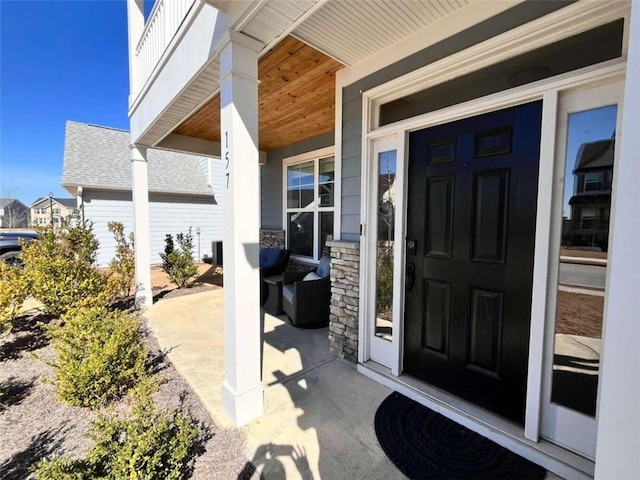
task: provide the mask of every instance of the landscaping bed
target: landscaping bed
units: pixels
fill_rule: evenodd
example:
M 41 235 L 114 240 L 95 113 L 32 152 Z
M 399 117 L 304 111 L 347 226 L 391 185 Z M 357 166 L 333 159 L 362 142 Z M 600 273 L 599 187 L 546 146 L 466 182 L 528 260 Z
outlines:
M 188 288 L 180 288 L 175 284 L 171 282 L 167 274 L 158 265 L 151 268 L 151 282 L 154 298 L 170 298 L 197 293 L 215 288 L 221 288 L 223 284 L 223 272 L 222 267 L 202 263 L 196 264 L 197 270 L 197 276 L 193 284 Z
M 54 359 L 55 355 L 43 329 L 37 322 L 49 322 L 53 319 L 37 311 L 28 313 L 16 319 L 13 330 L 0 338 L 0 393 L 0 430 L 2 437 L 0 444 L 0 478 L 5 480 L 31 478 L 36 478 L 30 469 L 41 459 L 55 455 L 68 455 L 75 458 L 83 457 L 91 447 L 92 441 L 85 436 L 90 424 L 96 417 L 96 412 L 87 408 L 66 406 L 57 400 L 53 385 L 46 382 L 54 377 L 54 370 L 42 360 Z M 243 433 L 236 429 L 218 429 L 211 421 L 205 409 L 184 381 L 162 354 L 155 338 L 144 330 L 143 338 L 148 347 L 150 360 L 156 373 L 167 380 L 152 397 L 157 408 L 184 411 L 193 417 L 206 434 L 199 448 L 201 453 L 190 462 L 189 468 L 193 467 L 192 476 L 185 470 L 186 478 L 201 479 L 236 479 L 241 471 L 247 471 Z M 117 411 L 128 411 L 131 407 L 131 398 L 125 397 L 110 407 Z

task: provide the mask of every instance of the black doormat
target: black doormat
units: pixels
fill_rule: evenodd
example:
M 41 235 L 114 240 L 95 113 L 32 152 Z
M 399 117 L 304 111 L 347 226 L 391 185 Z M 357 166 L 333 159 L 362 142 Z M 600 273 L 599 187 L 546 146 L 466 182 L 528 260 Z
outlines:
M 394 392 L 382 402 L 375 415 L 375 429 L 378 440 L 385 453 L 401 472 L 411 479 L 447 480 L 480 479 L 528 480 L 542 480 L 546 473 L 545 469 L 517 455 L 474 432 L 398 393 Z

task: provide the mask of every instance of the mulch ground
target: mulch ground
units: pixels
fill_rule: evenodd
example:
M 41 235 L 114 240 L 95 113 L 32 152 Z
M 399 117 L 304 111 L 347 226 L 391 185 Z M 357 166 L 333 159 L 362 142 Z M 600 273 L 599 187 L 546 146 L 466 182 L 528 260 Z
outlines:
M 563 291 L 558 291 L 558 303 L 556 333 L 576 335 L 594 338 L 601 338 L 604 303 L 604 297 Z
M 51 320 L 40 313 L 32 313 L 19 318 L 12 333 L 0 337 L 0 479 L 6 480 L 35 478 L 30 470 L 39 460 L 54 455 L 83 456 L 91 445 L 91 441 L 84 436 L 95 414 L 88 409 L 67 406 L 57 402 L 53 386 L 45 380 L 53 378 L 53 369 L 40 359 L 54 359 L 54 353 L 38 322 Z M 197 457 L 192 465 L 193 473 L 189 478 L 205 480 L 214 479 L 237 479 L 242 471 L 242 478 L 250 478 L 256 469 L 246 460 L 245 439 L 241 431 L 236 429 L 219 429 L 211 421 L 204 407 L 172 366 L 165 358 L 153 336 L 145 332 L 145 338 L 156 371 L 167 380 L 155 396 L 156 405 L 160 408 L 180 409 L 190 413 L 210 435 L 204 446 L 204 453 Z M 125 398 L 114 407 L 118 410 L 130 408 L 130 401 Z

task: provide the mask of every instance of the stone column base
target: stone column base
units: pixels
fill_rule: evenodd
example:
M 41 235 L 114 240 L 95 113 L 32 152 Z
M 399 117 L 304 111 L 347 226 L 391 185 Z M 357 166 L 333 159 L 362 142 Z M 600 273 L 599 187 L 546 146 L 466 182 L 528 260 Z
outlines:
M 329 335 L 330 349 L 331 353 L 348 360 L 357 363 L 358 353 L 359 308 L 359 280 L 360 246 L 358 242 L 330 241 L 326 245 L 331 248 L 331 293 Z

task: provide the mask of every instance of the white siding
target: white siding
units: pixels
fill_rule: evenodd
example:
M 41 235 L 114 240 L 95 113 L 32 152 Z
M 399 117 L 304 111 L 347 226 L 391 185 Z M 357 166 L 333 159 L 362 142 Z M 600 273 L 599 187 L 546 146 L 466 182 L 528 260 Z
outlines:
M 212 159 L 208 157 L 198 157 L 197 159 L 201 170 L 205 177 L 208 185 L 211 186 L 212 182 L 211 175 L 212 175 L 211 168 Z
M 223 198 L 226 187 L 225 182 L 226 184 L 225 176 L 224 161 L 219 158 L 211 158 L 211 175 L 210 184 L 214 193 L 214 197 L 219 208 L 216 212 L 216 224 L 220 224 L 220 238 L 222 238 L 222 225 L 223 219 L 222 215 L 223 209 Z
M 115 252 L 115 243 L 112 236 L 107 227 L 108 222 L 113 221 L 117 221 L 123 223 L 126 233 L 133 232 L 133 207 L 131 193 L 121 192 L 100 192 L 88 191 L 85 189 L 83 193 L 84 209 L 84 218 L 93 222 L 93 230 L 99 242 L 99 247 L 97 259 L 98 266 L 107 266 L 113 257 Z
M 150 218 L 151 264 L 161 263 L 160 252 L 164 251 L 164 240 L 167 233 L 174 235 L 181 232 L 186 232 L 191 226 L 192 230 L 194 249 L 194 257 L 197 261 L 201 261 L 204 255 L 212 256 L 211 242 L 222 240 L 222 228 L 221 223 L 216 217 L 222 218 L 217 214 L 220 209 L 213 198 L 163 196 L 150 194 Z M 199 238 L 195 231 L 199 227 L 201 232 Z M 198 256 L 198 245 L 200 249 Z
M 186 232 L 191 226 L 194 242 L 194 259 L 201 260 L 203 256 L 212 254 L 211 242 L 222 240 L 222 210 L 214 198 L 150 194 L 150 247 L 152 264 L 159 264 L 161 260 L 159 254 L 164 248 L 164 238 L 167 233 L 174 235 L 181 232 Z M 122 192 L 101 192 L 85 190 L 84 195 L 85 218 L 94 222 L 94 231 L 100 243 L 97 260 L 99 267 L 107 266 L 115 254 L 115 244 L 112 236 L 107 227 L 108 221 L 119 221 L 123 224 L 127 233 L 133 231 L 133 206 L 130 193 Z M 198 236 L 195 227 L 200 227 L 200 256 L 198 259 Z

